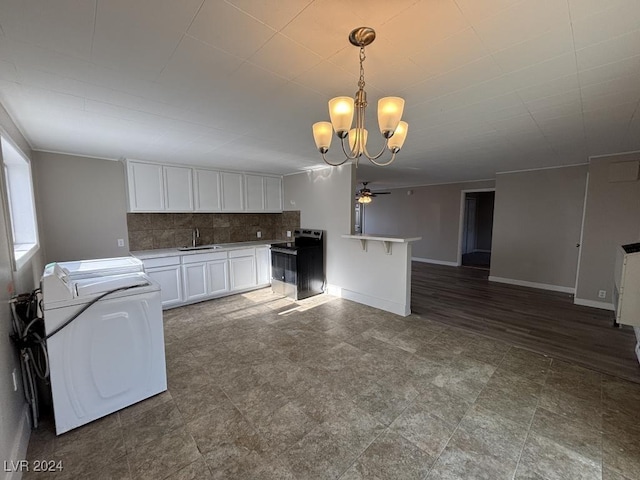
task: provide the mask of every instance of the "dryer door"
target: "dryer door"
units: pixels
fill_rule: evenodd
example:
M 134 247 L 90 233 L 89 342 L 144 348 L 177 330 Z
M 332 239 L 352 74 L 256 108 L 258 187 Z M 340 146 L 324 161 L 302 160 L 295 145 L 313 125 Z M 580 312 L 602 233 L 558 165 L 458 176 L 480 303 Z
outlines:
M 69 325 L 48 341 L 51 370 L 51 381 L 57 434 L 59 434 L 104 416 L 163 391 L 167 388 L 160 292 L 154 291 L 98 301 Z M 83 305 L 47 311 L 45 315 L 55 315 L 66 319 Z

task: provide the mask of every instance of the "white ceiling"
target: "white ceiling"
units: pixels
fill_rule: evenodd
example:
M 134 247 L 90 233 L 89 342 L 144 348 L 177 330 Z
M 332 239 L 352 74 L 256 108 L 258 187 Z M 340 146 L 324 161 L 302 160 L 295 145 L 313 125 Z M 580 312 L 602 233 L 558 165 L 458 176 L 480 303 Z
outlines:
M 116 159 L 122 157 L 286 174 L 321 164 L 311 133 L 312 122 L 328 119 L 327 100 L 336 95 L 352 95 L 357 88 L 358 50 L 346 41 L 351 29 L 364 25 L 377 29 L 377 40 L 366 50 L 365 73 L 370 105 L 368 130 L 377 131 L 374 109 L 379 96 L 398 95 L 406 98 L 405 119 L 411 125 L 405 146 L 392 168 L 361 167 L 357 177 L 388 186 L 493 178 L 496 172 L 587 162 L 588 156 L 640 149 L 640 0 L 627 0 L 189 0 L 0 0 L 0 99 L 34 149 Z M 328 157 L 336 161 L 342 154 L 335 139 Z M 380 147 L 382 140 L 371 134 L 372 151 Z

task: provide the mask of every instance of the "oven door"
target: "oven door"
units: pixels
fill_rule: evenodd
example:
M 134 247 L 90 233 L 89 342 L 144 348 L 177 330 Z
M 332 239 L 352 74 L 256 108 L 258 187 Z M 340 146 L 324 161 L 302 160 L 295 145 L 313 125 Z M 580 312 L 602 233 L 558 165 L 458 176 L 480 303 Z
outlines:
M 296 298 L 297 294 L 297 256 L 295 250 L 281 249 L 275 247 L 271 249 L 272 275 L 271 283 L 273 292 L 289 297 Z

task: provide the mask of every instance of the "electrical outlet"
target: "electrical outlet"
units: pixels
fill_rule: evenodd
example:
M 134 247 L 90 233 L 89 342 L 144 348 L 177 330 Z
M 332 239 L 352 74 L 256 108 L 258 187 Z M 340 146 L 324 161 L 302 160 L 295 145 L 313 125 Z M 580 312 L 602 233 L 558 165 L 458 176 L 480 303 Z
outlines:
M 14 392 L 18 390 L 17 377 L 17 372 L 15 368 L 12 373 L 13 386 Z
M 286 235 L 289 239 L 292 235 L 291 234 L 291 231 L 286 231 Z
M 599 290 L 598 293 L 598 298 L 604 299 L 605 297 L 606 299 L 606 293 L 608 293 L 604 290 Z
M 117 243 L 118 247 L 124 247 L 125 245 L 124 239 L 117 239 Z
M 262 235 L 261 231 L 257 231 L 257 238 L 261 238 L 262 236 Z

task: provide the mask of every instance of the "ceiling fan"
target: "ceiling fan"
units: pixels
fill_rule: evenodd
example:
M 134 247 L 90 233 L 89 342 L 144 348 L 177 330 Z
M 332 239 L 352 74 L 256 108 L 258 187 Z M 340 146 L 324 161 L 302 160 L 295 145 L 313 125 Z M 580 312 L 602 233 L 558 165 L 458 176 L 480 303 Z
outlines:
M 357 202 L 365 204 L 367 203 L 371 203 L 372 199 L 378 195 L 390 194 L 391 192 L 388 191 L 384 192 L 377 191 L 373 193 L 367 186 L 369 182 L 362 182 L 363 187 L 356 192 L 356 198 Z

